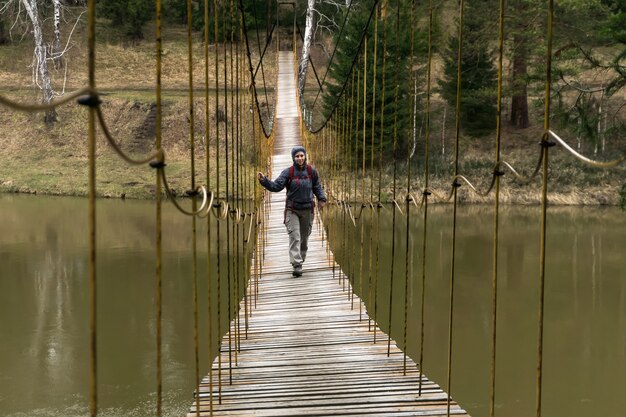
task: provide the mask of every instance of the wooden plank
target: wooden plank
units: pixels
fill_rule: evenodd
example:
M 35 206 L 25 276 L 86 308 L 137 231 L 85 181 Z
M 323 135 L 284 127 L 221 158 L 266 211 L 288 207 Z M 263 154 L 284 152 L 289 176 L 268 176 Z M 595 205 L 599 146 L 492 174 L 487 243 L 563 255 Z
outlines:
M 309 250 L 302 277 L 292 278 L 288 255 L 288 242 L 283 223 L 284 193 L 270 195 L 267 237 L 264 256 L 253 258 L 253 271 L 261 270 L 258 283 L 258 298 L 245 327 L 243 317 L 232 321 L 229 332 L 221 341 L 221 371 L 217 358 L 213 364 L 212 385 L 207 375 L 202 381 L 196 397 L 199 402 L 191 405 L 188 416 L 197 416 L 196 405 L 201 416 L 374 415 L 397 416 L 439 416 L 447 414 L 449 397 L 439 386 L 420 373 L 418 366 L 400 350 L 392 339 L 388 353 L 386 335 L 368 319 L 365 306 L 359 298 L 350 294 L 350 284 L 340 279 L 342 272 L 329 251 L 319 221 L 309 239 Z M 272 167 L 272 178 L 291 163 L 290 149 L 299 142 L 299 124 L 291 53 L 280 53 L 275 150 Z M 450 399 L 450 414 L 467 416 L 466 412 Z M 240 306 L 239 314 L 244 315 L 244 307 Z M 374 344 L 374 331 L 378 342 Z

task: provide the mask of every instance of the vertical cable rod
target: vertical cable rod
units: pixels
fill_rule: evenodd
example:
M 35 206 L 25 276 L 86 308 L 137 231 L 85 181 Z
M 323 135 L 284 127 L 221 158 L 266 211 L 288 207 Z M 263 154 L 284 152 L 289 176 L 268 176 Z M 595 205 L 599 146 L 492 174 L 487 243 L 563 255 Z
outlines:
M 432 0 L 429 0 L 428 6 L 429 10 L 428 21 L 427 81 L 426 108 L 425 156 L 424 169 L 424 189 L 423 193 L 424 203 L 422 255 L 422 274 L 421 291 L 420 314 L 420 338 L 419 359 L 418 363 L 419 369 L 419 380 L 418 395 L 421 396 L 422 392 L 422 378 L 424 366 L 425 317 L 426 283 L 427 236 L 428 220 L 428 198 L 430 194 L 429 190 L 429 155 L 431 103 L 431 86 L 432 64 L 432 43 L 433 21 L 433 13 Z
M 391 347 L 393 300 L 394 283 L 395 249 L 396 212 L 397 172 L 397 122 L 399 86 L 398 76 L 399 72 L 399 40 L 400 32 L 399 28 L 400 12 L 400 3 L 398 0 L 396 8 L 395 37 L 396 48 L 394 60 L 394 112 L 393 135 L 393 186 L 392 225 L 392 242 L 391 255 L 390 284 L 388 318 L 387 356 L 390 356 Z
M 550 94 L 551 90 L 552 62 L 553 25 L 554 9 L 554 0 L 548 0 L 546 64 L 546 74 L 544 104 L 544 134 L 541 142 L 543 155 L 542 166 L 542 197 L 540 251 L 540 277 L 539 275 L 540 286 L 538 320 L 538 346 L 537 365 L 536 388 L 536 416 L 541 417 L 542 413 L 543 362 L 544 315 L 545 311 L 545 282 L 546 248 L 547 208 L 548 200 L 547 196 L 548 190 L 549 147 L 555 145 L 549 141 L 550 121 L 550 109 L 551 101 Z
M 89 409 L 92 417 L 96 416 L 98 412 L 97 369 L 97 298 L 96 247 L 97 243 L 96 230 L 96 140 L 95 108 L 90 106 L 88 114 L 88 150 L 89 166 L 88 170 L 89 194 L 88 212 L 89 224 L 89 290 L 90 312 L 89 323 L 90 355 Z M 96 86 L 95 77 L 95 0 L 89 0 L 87 5 L 88 19 L 88 68 L 89 86 L 93 94 Z M 158 185 L 161 177 L 157 174 L 157 194 L 159 190 Z M 157 0 L 157 11 L 159 1 Z
M 496 378 L 497 335 L 498 279 L 499 227 L 500 185 L 500 173 L 497 169 L 494 173 L 495 177 L 494 216 L 493 244 L 492 309 L 492 329 L 490 379 L 490 417 L 495 417 Z M 503 64 L 504 46 L 504 16 L 505 0 L 500 0 L 499 5 L 498 55 L 498 73 L 497 96 L 496 125 L 496 142 L 495 157 L 496 165 L 500 160 L 501 132 L 502 98 Z
M 213 207 L 209 207 L 209 215 L 207 215 L 207 230 L 206 234 L 207 240 L 207 320 L 208 343 L 207 345 L 208 351 L 209 407 L 209 415 L 213 417 L 213 328 L 212 324 L 213 314 L 212 306 L 213 302 L 212 298 L 211 261 L 211 251 L 212 247 L 211 230 L 211 218 L 210 211 Z M 204 60 L 205 58 L 204 73 L 205 89 L 204 93 L 205 103 L 205 119 L 206 179 L 206 184 L 210 189 L 211 167 L 210 149 L 211 143 L 211 130 L 210 107 L 209 84 L 209 26 L 210 22 L 209 17 L 209 0 L 204 0 Z M 196 401 L 199 411 L 200 395 L 199 386 L 196 389 Z
M 191 166 L 191 195 L 192 211 L 196 213 L 197 209 L 195 167 L 195 122 L 194 99 L 193 69 L 192 30 L 192 9 L 191 0 L 186 0 L 187 21 L 188 77 L 189 92 L 188 90 L 189 118 L 190 164 Z M 198 318 L 198 277 L 197 254 L 197 220 L 196 216 L 191 216 L 192 224 L 192 301 L 194 332 L 194 363 L 196 391 L 199 392 L 200 381 L 199 360 L 199 341 Z M 199 401 L 196 401 L 196 416 L 200 415 Z
M 464 0 L 460 0 L 459 11 L 458 45 L 457 62 L 456 110 L 455 131 L 455 154 L 454 173 L 455 179 L 453 184 L 454 192 L 453 218 L 452 241 L 451 266 L 450 285 L 449 308 L 448 351 L 447 392 L 448 393 L 446 410 L 449 417 L 450 413 L 451 399 L 452 394 L 451 389 L 452 361 L 453 332 L 454 314 L 455 267 L 456 243 L 457 207 L 458 209 L 458 188 L 459 184 L 456 179 L 458 173 L 459 151 L 460 125 L 460 118 L 461 80 L 462 70 L 461 66 L 463 47 L 462 49 L 463 39 L 464 11 Z
M 404 313 L 403 334 L 403 371 L 406 376 L 407 360 L 407 332 L 408 310 L 409 278 L 410 280 L 410 258 L 411 254 L 410 247 L 410 208 L 412 199 L 411 194 L 411 143 L 407 140 L 407 191 L 405 199 L 406 207 L 406 218 L 405 261 Z M 410 43 L 410 85 L 414 85 L 416 81 L 414 71 L 414 50 L 415 12 L 415 1 L 411 2 L 411 10 L 410 14 L 411 18 Z M 415 88 L 411 98 L 411 107 L 413 114 L 413 121 L 416 117 L 416 91 Z M 413 135 L 415 135 L 415 125 L 413 128 Z

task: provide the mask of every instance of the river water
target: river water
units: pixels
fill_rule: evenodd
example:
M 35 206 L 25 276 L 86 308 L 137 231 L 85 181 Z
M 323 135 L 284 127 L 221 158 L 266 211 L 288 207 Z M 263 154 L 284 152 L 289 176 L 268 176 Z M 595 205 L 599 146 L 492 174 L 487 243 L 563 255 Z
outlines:
M 89 298 L 87 229 L 87 200 L 82 198 L 0 195 L 0 219 L 2 226 L 0 237 L 0 416 L 88 416 L 89 391 Z M 155 208 L 154 201 L 99 200 L 97 206 L 98 242 L 98 394 L 99 416 L 155 416 L 156 405 Z M 195 371 L 191 220 L 177 212 L 168 202 L 163 205 L 163 343 L 163 416 L 184 416 L 193 399 Z M 208 356 L 206 226 L 203 219 L 198 225 L 198 272 L 200 375 L 206 375 L 211 360 Z M 212 275 L 216 274 L 216 228 L 213 222 Z M 222 333 L 228 328 L 227 302 L 222 300 Z M 223 300 L 228 300 L 228 281 L 223 277 L 221 288 Z M 217 314 L 213 314 L 213 343 L 217 344 Z M 217 288 L 213 277 L 213 312 L 216 312 Z M 222 224 L 221 239 L 223 249 L 226 232 Z M 222 267 L 224 272 L 228 266 L 223 255 Z
M 89 356 L 88 334 L 87 205 L 86 199 L 11 195 L 0 195 L 0 414 L 4 416 L 88 416 Z M 554 417 L 622 416 L 626 403 L 623 393 L 626 375 L 626 214 L 616 209 L 550 208 L 548 221 L 545 314 L 543 415 Z M 154 202 L 99 200 L 98 205 L 98 355 L 99 416 L 154 416 L 156 400 L 156 360 Z M 514 417 L 534 415 L 536 378 L 539 253 L 539 212 L 538 208 L 503 208 L 501 218 L 496 405 L 498 415 Z M 491 343 L 492 209 L 488 207 L 460 207 L 458 220 L 451 393 L 473 416 L 488 416 Z M 191 221 L 164 205 L 163 313 L 163 374 L 164 416 L 183 416 L 191 403 L 195 376 Z M 424 357 L 424 372 L 446 389 L 449 295 L 452 223 L 450 206 L 430 206 L 427 243 Z M 422 213 L 412 210 L 407 305 L 407 351 L 412 358 L 418 359 L 422 265 Z M 369 237 L 371 215 L 366 212 L 364 222 L 363 276 L 360 280 L 360 227 L 332 223 L 331 234 L 336 255 L 358 284 L 369 280 Z M 406 223 L 403 216 L 396 218 L 392 335 L 402 345 L 404 323 Z M 379 272 L 377 314 L 382 327 L 388 330 L 392 229 L 391 209 L 382 211 Z M 200 375 L 205 375 L 208 365 L 206 225 L 198 223 Z M 228 310 L 223 301 L 221 328 L 226 328 Z M 215 275 L 216 251 L 214 244 L 210 261 Z M 217 317 L 212 318 L 215 344 L 217 340 Z M 339 214 L 329 209 L 328 218 L 339 218 Z M 227 283 L 221 282 L 225 300 Z M 363 283 L 365 300 L 370 297 Z
M 542 415 L 553 417 L 623 416 L 626 404 L 626 277 L 626 213 L 614 208 L 569 208 L 551 207 L 548 216 L 543 364 Z M 496 374 L 496 415 L 511 417 L 534 416 L 536 404 L 540 279 L 540 207 L 505 207 L 500 211 L 499 232 Z M 362 297 L 385 331 L 389 330 L 389 303 L 393 305 L 391 316 L 391 334 L 401 347 L 404 340 L 405 293 L 407 310 L 407 353 L 417 362 L 420 355 L 420 340 L 423 251 L 423 212 L 412 206 L 409 248 L 409 280 L 406 279 L 406 217 L 396 213 L 396 228 L 393 234 L 393 212 L 388 208 L 380 212 L 379 265 L 376 269 L 376 244 L 372 245 L 372 261 L 370 265 L 370 232 L 376 238 L 376 214 L 367 209 L 363 212 L 363 254 L 361 258 L 361 224 L 344 223 L 342 213 L 335 210 L 330 228 L 334 252 L 344 269 L 350 271 L 355 287 L 363 287 Z M 474 416 L 489 416 L 491 384 L 493 256 L 494 214 L 492 206 L 460 206 L 457 215 L 452 342 L 452 367 L 450 389 L 453 397 Z M 423 365 L 424 373 L 447 390 L 453 215 L 452 206 L 429 206 L 426 245 L 426 290 Z M 393 294 L 390 298 L 392 249 L 395 253 Z

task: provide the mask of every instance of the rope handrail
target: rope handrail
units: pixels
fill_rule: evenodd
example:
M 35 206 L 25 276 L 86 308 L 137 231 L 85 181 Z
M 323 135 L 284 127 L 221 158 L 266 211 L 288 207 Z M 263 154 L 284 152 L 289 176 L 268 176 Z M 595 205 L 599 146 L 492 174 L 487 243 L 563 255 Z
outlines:
M 626 161 L 626 154 L 614 160 L 610 161 L 599 161 L 588 158 L 574 150 L 567 142 L 560 137 L 552 130 L 548 130 L 548 134 L 553 138 L 565 149 L 576 158 L 590 166 L 598 168 L 613 168 L 618 166 Z
M 73 92 L 53 100 L 49 103 L 45 104 L 23 103 L 7 98 L 4 94 L 0 94 L 0 103 L 15 110 L 29 112 L 38 112 L 51 110 L 68 103 L 77 98 L 85 95 L 86 94 L 94 95 L 95 92 L 89 87 L 84 87 Z

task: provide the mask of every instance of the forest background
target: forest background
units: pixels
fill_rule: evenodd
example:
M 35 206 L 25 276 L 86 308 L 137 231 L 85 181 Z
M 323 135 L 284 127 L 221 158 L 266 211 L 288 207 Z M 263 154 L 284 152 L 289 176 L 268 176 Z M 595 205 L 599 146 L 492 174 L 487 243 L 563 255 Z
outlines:
M 285 10 L 273 2 L 242 1 L 250 39 L 269 39 L 276 23 L 276 34 L 288 39 L 294 20 L 303 36 L 310 65 L 299 68 L 302 107 L 312 128 L 320 126 L 328 116 L 346 79 L 356 86 L 352 68 L 367 68 L 367 127 L 372 106 L 385 153 L 370 171 L 382 170 L 385 197 L 390 199 L 393 165 L 402 179 L 410 163 L 418 188 L 423 179 L 426 150 L 426 85 L 428 62 L 429 10 L 432 6 L 430 127 L 428 148 L 431 188 L 448 189 L 454 169 L 459 11 L 458 1 L 412 2 L 401 0 L 377 4 L 372 0 L 351 1 L 301 0 Z M 578 152 L 598 161 L 616 159 L 626 151 L 626 0 L 566 0 L 555 3 L 550 126 Z M 0 2 L 0 93 L 21 102 L 45 102 L 87 85 L 86 5 L 84 0 L 12 0 Z M 96 52 L 98 89 L 102 91 L 103 109 L 112 132 L 125 150 L 139 155 L 154 148 L 155 120 L 155 79 L 154 0 L 111 0 L 97 2 Z M 74 103 L 45 114 L 20 113 L 0 106 L 0 191 L 68 195 L 87 195 L 86 111 Z M 502 158 L 524 173 L 533 172 L 539 156 L 543 129 L 546 65 L 547 1 L 513 0 L 506 2 L 502 78 Z M 493 173 L 496 131 L 499 2 L 492 0 L 465 1 L 462 32 L 459 170 L 481 188 L 489 184 Z M 182 194 L 189 183 L 189 127 L 186 0 L 163 0 L 163 86 L 164 102 L 163 145 L 168 157 L 168 173 L 172 188 Z M 550 203 L 557 204 L 626 205 L 626 169 L 623 165 L 610 170 L 588 167 L 557 146 L 550 158 Z M 154 194 L 154 175 L 148 168 L 127 166 L 98 139 L 98 191 L 100 196 L 146 198 Z M 209 2 L 210 16 L 220 16 L 217 44 L 211 31 L 209 48 L 218 50 L 222 66 L 230 40 L 242 41 L 240 15 L 232 13 L 238 2 Z M 198 91 L 204 89 L 203 57 L 204 1 L 192 1 L 194 84 Z M 503 176 L 503 202 L 533 204 L 540 202 L 540 180 L 522 186 L 510 175 Z M 202 137 L 210 130 L 198 116 L 194 128 L 200 148 L 196 156 L 203 159 Z M 277 61 L 270 51 L 265 58 L 265 80 L 272 80 Z M 490 201 L 461 188 L 460 200 L 470 202 Z M 365 26 L 369 43 L 367 59 L 360 43 Z M 251 54 L 258 60 L 263 49 L 260 41 Z M 217 110 L 211 122 L 228 124 Z M 352 154 L 361 155 L 360 141 L 355 139 Z M 355 157 L 348 167 L 358 172 L 360 164 Z M 204 101 L 196 98 L 196 111 L 201 115 Z M 361 137 L 364 132 L 354 129 L 351 137 Z M 356 105 L 349 110 L 358 118 Z M 209 90 L 216 80 L 212 72 Z M 374 70 L 374 45 L 377 59 Z

